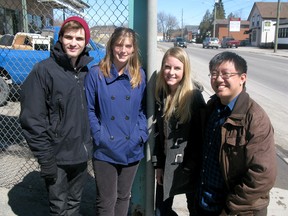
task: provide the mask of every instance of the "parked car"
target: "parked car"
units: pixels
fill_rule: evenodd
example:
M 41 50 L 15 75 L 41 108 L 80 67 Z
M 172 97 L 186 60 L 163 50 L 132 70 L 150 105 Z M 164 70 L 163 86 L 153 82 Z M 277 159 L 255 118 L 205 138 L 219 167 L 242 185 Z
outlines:
M 189 41 L 187 42 L 192 43 L 196 43 L 196 38 L 194 38 Z
M 203 40 L 202 45 L 202 47 L 205 48 L 214 48 L 218 49 L 220 45 L 219 39 L 216 37 L 207 37 Z
M 221 47 L 224 48 L 231 48 L 233 47 L 238 48 L 240 45 L 240 41 L 238 40 L 236 40 L 232 37 L 227 37 L 223 38 L 223 39 L 221 43 Z
M 177 37 L 174 43 L 174 47 L 178 47 L 187 48 L 187 44 L 185 40 L 181 37 Z

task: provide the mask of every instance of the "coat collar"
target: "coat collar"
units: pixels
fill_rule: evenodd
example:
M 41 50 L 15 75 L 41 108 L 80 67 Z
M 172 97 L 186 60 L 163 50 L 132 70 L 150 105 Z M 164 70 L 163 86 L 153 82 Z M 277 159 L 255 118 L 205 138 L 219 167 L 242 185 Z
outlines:
M 122 75 L 119 76 L 118 71 L 115 65 L 113 64 L 112 64 L 110 72 L 110 76 L 109 77 L 105 77 L 105 79 L 107 83 L 111 83 L 115 81 L 117 79 L 119 79 L 119 77 L 128 77 L 129 81 L 131 80 L 131 77 L 129 72 L 127 68 L 126 67 Z
M 72 65 L 71 60 L 68 56 L 64 51 L 60 42 L 61 41 L 57 41 L 53 49 L 51 50 L 50 57 L 52 57 L 57 63 L 58 64 L 64 68 L 69 68 L 70 70 L 74 70 L 73 66 Z M 76 69 L 77 71 L 86 66 L 93 60 L 93 57 L 90 57 L 89 54 L 90 48 L 86 47 L 81 54 L 80 54 L 76 63 Z
M 236 101 L 233 109 L 230 116 L 228 117 L 226 122 L 235 125 L 242 125 L 246 116 L 246 114 L 249 108 L 249 104 L 250 98 L 249 94 L 247 93 L 245 87 L 239 95 Z M 219 99 L 215 93 L 210 99 L 207 104 L 209 108 L 210 112 L 214 109 Z

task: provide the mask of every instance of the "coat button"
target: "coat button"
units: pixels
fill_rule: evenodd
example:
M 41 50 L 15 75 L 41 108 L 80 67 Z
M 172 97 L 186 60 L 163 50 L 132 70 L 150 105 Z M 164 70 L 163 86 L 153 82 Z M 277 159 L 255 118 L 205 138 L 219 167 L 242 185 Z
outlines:
M 111 100 L 115 100 L 115 96 L 111 96 Z
M 125 120 L 129 120 L 129 116 L 125 116 Z
M 113 116 L 111 116 L 111 120 L 115 120 L 115 117 Z
M 126 140 L 129 140 L 130 138 L 130 136 L 126 136 Z
M 114 136 L 111 135 L 110 138 L 112 140 L 114 140 Z
M 130 100 L 130 96 L 127 95 L 126 98 L 126 100 Z

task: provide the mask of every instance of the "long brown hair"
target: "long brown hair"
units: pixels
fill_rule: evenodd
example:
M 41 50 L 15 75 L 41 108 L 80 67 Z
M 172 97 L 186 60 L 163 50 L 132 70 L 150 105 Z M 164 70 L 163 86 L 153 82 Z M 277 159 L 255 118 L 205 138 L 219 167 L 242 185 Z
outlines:
M 141 65 L 139 57 L 139 51 L 137 43 L 137 34 L 132 29 L 124 27 L 119 27 L 117 28 L 116 28 L 109 40 L 107 44 L 105 57 L 100 61 L 99 65 L 100 69 L 105 77 L 109 77 L 113 58 L 113 48 L 115 44 L 120 43 L 124 41 L 124 38 L 128 38 L 127 37 L 131 38 L 134 49 L 134 53 L 133 54 L 128 61 L 127 65 L 129 73 L 131 77 L 131 81 L 130 81 L 132 88 L 134 88 L 138 86 L 141 82 L 141 76 L 140 69 Z

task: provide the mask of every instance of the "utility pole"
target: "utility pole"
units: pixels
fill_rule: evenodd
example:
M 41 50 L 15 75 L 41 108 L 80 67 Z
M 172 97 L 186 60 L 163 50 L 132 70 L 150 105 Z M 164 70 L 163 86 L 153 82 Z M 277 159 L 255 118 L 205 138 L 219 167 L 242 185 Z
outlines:
M 183 39 L 183 9 L 182 7 L 182 12 L 181 25 L 181 36 Z
M 216 25 L 216 12 L 217 8 L 216 5 L 218 2 L 218 0 L 215 0 L 214 9 L 214 15 L 213 30 L 213 37 L 215 37 Z
M 280 0 L 278 0 L 277 9 L 277 16 L 276 27 L 275 31 L 274 44 L 274 53 L 276 53 L 278 48 L 278 32 L 279 28 L 280 14 L 281 3 Z

